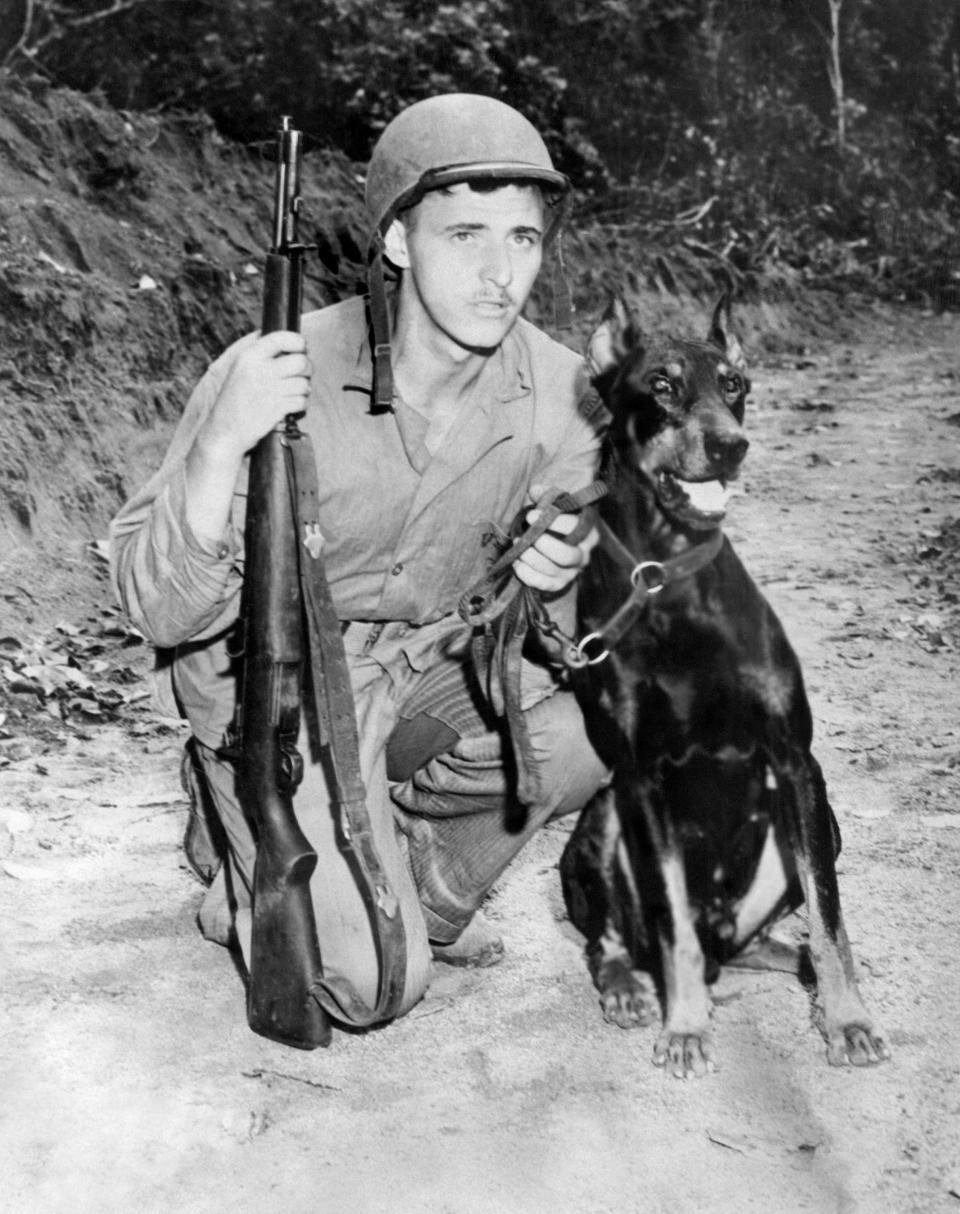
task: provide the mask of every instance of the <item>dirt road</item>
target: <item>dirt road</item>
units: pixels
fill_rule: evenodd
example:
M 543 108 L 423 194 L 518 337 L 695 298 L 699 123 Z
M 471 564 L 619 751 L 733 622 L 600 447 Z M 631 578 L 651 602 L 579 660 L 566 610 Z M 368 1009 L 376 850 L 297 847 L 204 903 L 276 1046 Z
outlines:
M 960 460 L 960 317 L 913 318 L 897 327 L 878 312 L 873 340 L 769 360 L 754 368 L 749 466 L 728 530 L 783 617 L 805 664 L 821 757 L 844 836 L 840 884 L 865 999 L 886 1029 L 894 1059 L 873 1071 L 829 1069 L 806 991 L 787 975 L 724 974 L 713 993 L 721 1070 L 702 1081 L 679 1082 L 650 1065 L 653 1030 L 621 1031 L 602 1022 L 574 930 L 565 920 L 555 867 L 566 828 L 544 832 L 494 893 L 490 911 L 506 936 L 507 959 L 491 972 L 440 972 L 428 997 L 405 1021 L 361 1037 L 337 1034 L 330 1050 L 300 1054 L 252 1036 L 245 1023 L 241 980 L 228 953 L 203 942 L 193 923 L 201 892 L 179 853 L 185 811 L 177 777 L 181 727 L 150 714 L 141 697 L 145 655 L 134 639 L 87 622 L 77 631 L 0 638 L 9 706 L 0 747 L 0 897 L 3 997 L 0 1208 L 26 1214 L 276 1212 L 383 1214 L 929 1214 L 960 1209 L 960 914 L 960 657 Z M 100 679 L 129 662 L 108 707 L 76 682 L 69 691 L 87 702 L 55 721 L 69 671 Z M 75 660 L 54 679 L 51 653 L 68 650 Z

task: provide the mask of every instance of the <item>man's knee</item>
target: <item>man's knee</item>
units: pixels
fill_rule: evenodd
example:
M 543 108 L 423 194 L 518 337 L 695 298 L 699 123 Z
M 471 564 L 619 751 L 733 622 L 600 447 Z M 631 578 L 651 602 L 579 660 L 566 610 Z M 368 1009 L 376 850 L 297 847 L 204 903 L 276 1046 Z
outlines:
M 536 764 L 541 797 L 547 817 L 555 817 L 580 810 L 600 787 L 609 780 L 609 772 L 596 753 L 588 738 L 583 717 L 575 696 L 569 691 L 560 690 L 541 700 L 526 711 L 525 715 L 533 760 Z

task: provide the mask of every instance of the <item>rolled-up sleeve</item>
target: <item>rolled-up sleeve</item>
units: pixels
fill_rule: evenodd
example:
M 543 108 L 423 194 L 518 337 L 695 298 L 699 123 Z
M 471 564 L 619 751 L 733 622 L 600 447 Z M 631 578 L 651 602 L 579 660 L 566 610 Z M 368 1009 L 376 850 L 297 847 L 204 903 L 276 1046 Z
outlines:
M 228 366 L 242 342 L 237 344 L 212 366 L 191 395 L 161 469 L 120 511 L 110 527 L 110 563 L 113 588 L 127 615 L 155 646 L 167 648 L 219 634 L 237 617 L 242 579 L 242 496 L 236 492 L 230 523 L 216 542 L 198 540 L 186 520 L 185 460 L 200 426 L 213 403 Z

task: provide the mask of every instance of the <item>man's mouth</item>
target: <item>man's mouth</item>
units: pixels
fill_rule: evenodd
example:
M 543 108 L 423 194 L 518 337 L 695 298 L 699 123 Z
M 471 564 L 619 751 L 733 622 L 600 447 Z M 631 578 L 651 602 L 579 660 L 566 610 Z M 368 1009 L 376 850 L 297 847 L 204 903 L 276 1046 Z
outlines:
M 725 515 L 730 495 L 730 489 L 724 480 L 685 481 L 666 470 L 660 470 L 657 476 L 657 495 L 664 509 L 669 513 L 690 521 L 719 522 Z
M 473 300 L 474 306 L 479 310 L 500 313 L 509 309 L 511 302 L 507 299 L 498 299 L 481 298 Z

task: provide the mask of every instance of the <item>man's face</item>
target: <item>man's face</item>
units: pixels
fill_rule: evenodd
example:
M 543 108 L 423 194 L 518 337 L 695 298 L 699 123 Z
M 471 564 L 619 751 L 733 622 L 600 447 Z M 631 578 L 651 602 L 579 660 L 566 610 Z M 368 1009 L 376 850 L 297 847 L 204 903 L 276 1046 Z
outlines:
M 429 192 L 406 220 L 396 220 L 386 235 L 386 251 L 391 261 L 404 270 L 401 295 L 403 329 L 416 331 L 426 342 L 472 350 L 486 350 L 498 347 L 513 326 L 530 293 L 541 265 L 545 209 L 538 189 L 512 183 L 488 192 L 476 192 L 463 182 L 443 191 Z

